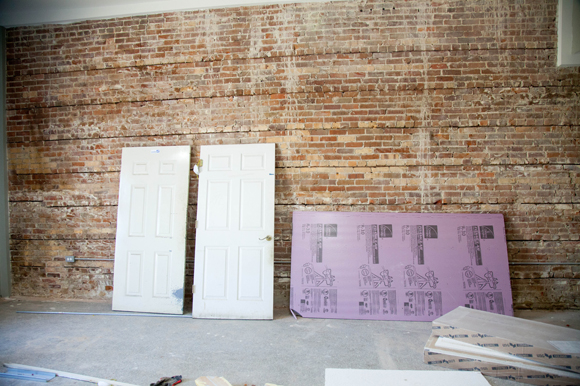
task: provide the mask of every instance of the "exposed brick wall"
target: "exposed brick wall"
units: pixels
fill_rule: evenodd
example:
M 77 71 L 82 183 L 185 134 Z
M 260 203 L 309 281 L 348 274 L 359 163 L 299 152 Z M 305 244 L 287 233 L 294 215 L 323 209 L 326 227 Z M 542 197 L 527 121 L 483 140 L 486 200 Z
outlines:
M 580 308 L 580 69 L 556 67 L 556 1 L 368 1 L 248 7 L 175 13 L 53 26 L 8 29 L 8 120 L 12 264 L 15 294 L 83 298 L 112 297 L 112 261 L 64 263 L 64 255 L 92 258 L 113 258 L 121 148 L 128 146 L 192 145 L 194 163 L 201 145 L 276 142 L 276 207 L 275 260 L 288 263 L 291 256 L 291 212 L 298 210 L 503 213 L 505 217 L 510 262 L 550 264 L 510 266 L 515 308 Z M 191 178 L 186 287 L 192 282 L 197 179 Z M 289 264 L 276 264 L 276 305 L 288 305 Z

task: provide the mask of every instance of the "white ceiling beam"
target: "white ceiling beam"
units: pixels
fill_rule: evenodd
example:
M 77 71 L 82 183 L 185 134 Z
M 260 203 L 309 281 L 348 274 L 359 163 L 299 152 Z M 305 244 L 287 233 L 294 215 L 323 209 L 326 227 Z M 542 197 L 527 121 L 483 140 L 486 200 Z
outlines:
M 12 27 L 51 24 L 65 24 L 88 20 L 108 19 L 122 17 L 180 11 L 259 5 L 296 3 L 309 2 L 323 2 L 328 0 L 281 0 L 277 1 L 269 0 L 214 0 L 210 1 L 196 0 L 101 0 L 97 1 L 85 0 L 0 0 L 0 25 L 8 28 Z

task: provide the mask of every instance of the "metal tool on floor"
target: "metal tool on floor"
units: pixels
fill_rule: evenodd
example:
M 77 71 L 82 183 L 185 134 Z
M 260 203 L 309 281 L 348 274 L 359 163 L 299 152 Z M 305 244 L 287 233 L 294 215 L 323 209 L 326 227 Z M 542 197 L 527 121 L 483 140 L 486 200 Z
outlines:
M 150 386 L 172 386 L 178 384 L 182 382 L 182 376 L 180 375 L 175 375 L 177 376 L 169 377 L 164 377 L 155 383 L 151 383 Z
M 55 373 L 38 371 L 9 368 L 4 372 L 0 372 L 0 378 L 9 378 L 14 379 L 35 381 L 42 382 L 47 382 L 49 381 L 57 376 Z

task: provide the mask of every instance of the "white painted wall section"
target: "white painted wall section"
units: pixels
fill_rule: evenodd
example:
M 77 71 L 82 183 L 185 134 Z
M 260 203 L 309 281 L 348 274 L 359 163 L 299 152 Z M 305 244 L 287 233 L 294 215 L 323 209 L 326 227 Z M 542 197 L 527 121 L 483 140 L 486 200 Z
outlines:
M 559 0 L 558 7 L 558 34 L 557 65 L 560 67 L 571 67 L 580 66 L 580 0 Z
M 258 5 L 312 2 L 323 2 L 326 0 L 295 0 L 283 1 L 261 0 L 215 0 L 210 2 L 199 0 L 154 0 L 150 1 L 142 0 L 103 0 L 97 1 L 73 0 L 0 0 L 0 26 L 9 27 L 33 25 L 71 23 L 86 20 L 95 20 L 140 15 L 155 14 L 169 12 L 232 7 Z

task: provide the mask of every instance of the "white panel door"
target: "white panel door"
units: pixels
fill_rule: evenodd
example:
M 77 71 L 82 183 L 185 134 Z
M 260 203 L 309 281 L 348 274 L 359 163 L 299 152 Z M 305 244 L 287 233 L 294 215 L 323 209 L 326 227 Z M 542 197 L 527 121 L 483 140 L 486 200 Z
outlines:
M 183 308 L 187 207 L 189 183 L 190 157 L 191 151 L 189 146 L 123 148 L 122 155 L 116 237 L 114 275 L 113 310 L 176 314 L 183 314 Z
M 274 228 L 275 144 L 256 144 L 252 145 L 234 145 L 202 146 L 200 158 L 204 162 L 200 169 L 194 274 L 193 317 L 203 318 L 252 319 L 273 319 L 273 314 Z

